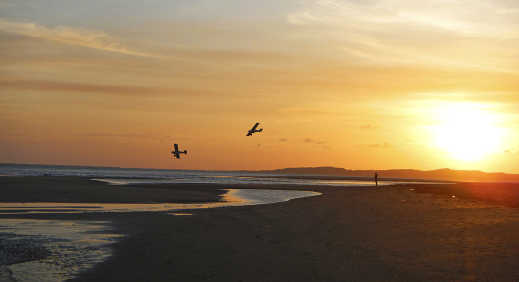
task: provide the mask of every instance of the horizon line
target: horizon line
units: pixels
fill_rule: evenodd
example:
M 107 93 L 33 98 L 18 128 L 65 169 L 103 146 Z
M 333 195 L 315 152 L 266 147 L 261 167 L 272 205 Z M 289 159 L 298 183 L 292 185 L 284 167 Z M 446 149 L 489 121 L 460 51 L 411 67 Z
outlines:
M 427 170 L 408 168 L 386 169 L 351 169 L 342 167 L 328 166 L 311 166 L 289 167 L 280 168 L 272 169 L 258 169 L 254 170 L 246 169 L 234 169 L 236 170 L 229 169 L 225 170 L 197 169 L 179 169 L 135 167 L 108 166 L 98 165 L 82 165 L 60 164 L 34 163 L 20 163 L 0 162 L 0 166 L 7 165 L 46 166 L 69 167 L 94 168 L 128 169 L 145 170 L 167 170 L 174 171 L 172 170 L 181 171 L 203 171 L 226 172 L 257 172 L 274 171 L 288 169 L 299 169 L 304 168 L 308 169 L 317 168 L 329 168 L 340 169 L 348 171 L 386 171 L 409 170 L 424 172 L 430 172 L 443 170 L 471 172 L 477 172 L 491 174 L 498 174 L 519 175 L 519 173 L 511 173 L 499 171 L 500 172 L 491 172 L 479 170 L 462 170 L 447 168 L 442 168 Z

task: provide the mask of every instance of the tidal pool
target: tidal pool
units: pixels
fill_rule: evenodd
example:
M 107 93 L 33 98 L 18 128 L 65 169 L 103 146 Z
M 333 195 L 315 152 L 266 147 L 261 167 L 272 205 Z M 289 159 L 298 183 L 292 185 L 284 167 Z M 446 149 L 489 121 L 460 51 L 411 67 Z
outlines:
M 110 245 L 123 236 L 112 231 L 110 222 L 106 221 L 32 219 L 20 218 L 0 218 L 0 281 L 65 281 L 103 261 L 111 255 Z M 184 212 L 184 210 L 191 210 L 235 206 L 267 204 L 283 202 L 298 198 L 322 195 L 321 193 L 309 191 L 277 190 L 226 189 L 226 193 L 222 197 L 222 201 L 205 203 L 145 203 L 139 204 L 117 203 L 54 203 L 50 202 L 18 203 L 0 203 L 0 215 L 86 213 L 105 212 L 109 213 L 126 212 L 166 212 L 173 216 L 190 216 L 193 212 Z
M 8 203 L 0 203 L 0 214 L 32 214 L 36 213 L 40 214 L 45 213 L 49 214 L 68 213 L 101 212 L 150 212 L 171 211 L 201 209 L 213 208 L 231 206 L 238 206 L 268 204 L 283 202 L 298 198 L 308 197 L 322 195 L 318 192 L 308 191 L 284 190 L 252 189 L 224 189 L 227 191 L 222 197 L 222 201 L 218 202 L 198 203 L 66 203 L 46 202 L 18 203 L 20 202 Z
M 5 219 L 0 219 L 0 281 L 64 281 L 73 277 L 81 271 L 87 269 L 109 257 L 112 252 L 108 246 L 123 235 L 112 233 L 110 222 L 103 221 L 55 220 L 29 219 Z

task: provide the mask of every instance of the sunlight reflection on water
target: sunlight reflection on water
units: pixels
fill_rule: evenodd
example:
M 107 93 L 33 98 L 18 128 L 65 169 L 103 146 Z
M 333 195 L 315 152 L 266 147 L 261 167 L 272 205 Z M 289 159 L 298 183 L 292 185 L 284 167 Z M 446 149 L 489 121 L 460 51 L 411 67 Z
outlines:
M 108 246 L 121 236 L 111 232 L 109 222 L 96 221 L 47 220 L 35 219 L 0 219 L 0 225 L 2 229 L 0 235 L 0 265 L 5 265 L 0 271 L 0 280 L 5 281 L 62 281 L 72 278 L 80 271 L 91 267 L 95 264 L 103 261 L 111 255 L 111 251 Z
M 292 199 L 322 195 L 318 192 L 308 191 L 282 190 L 250 189 L 224 189 L 228 192 L 222 196 L 222 202 L 196 203 L 55 203 L 51 202 L 31 203 L 0 203 L 0 214 L 13 214 L 72 213 L 97 212 L 154 212 L 213 208 L 231 206 L 240 206 L 249 205 L 268 204 L 287 201 Z
M 53 220 L 29 219 L 20 218 L 18 219 L 0 218 L 0 281 L 62 281 L 72 278 L 79 273 L 106 259 L 112 254 L 108 245 L 118 239 L 121 235 L 112 234 L 108 222 L 89 221 Z M 214 208 L 221 207 L 266 204 L 282 202 L 297 198 L 317 196 L 322 193 L 308 191 L 276 190 L 224 189 L 228 191 L 222 196 L 222 202 L 184 204 L 180 203 L 155 203 L 145 204 L 109 203 L 0 203 L 0 214 L 7 215 L 42 213 L 49 214 L 103 212 L 167 212 L 174 216 L 188 216 L 193 214 L 176 211 Z

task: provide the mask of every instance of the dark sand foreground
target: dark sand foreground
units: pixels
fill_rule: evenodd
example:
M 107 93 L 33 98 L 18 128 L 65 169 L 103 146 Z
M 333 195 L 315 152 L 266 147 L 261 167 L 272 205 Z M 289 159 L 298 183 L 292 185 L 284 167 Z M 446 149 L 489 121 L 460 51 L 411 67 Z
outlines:
M 31 215 L 42 218 L 97 219 L 111 220 L 118 231 L 129 235 L 114 245 L 114 256 L 79 277 L 76 281 L 455 281 L 519 281 L 519 211 L 508 197 L 519 197 L 519 185 L 471 184 L 450 185 L 410 185 L 380 188 L 296 187 L 275 187 L 287 189 L 312 190 L 322 192 L 322 196 L 293 200 L 288 202 L 270 205 L 223 208 L 193 211 L 193 216 L 173 216 L 161 213 L 55 215 Z M 147 201 L 156 201 L 155 192 L 187 201 L 215 199 L 224 187 L 211 185 L 175 185 L 119 187 L 116 194 L 108 190 L 112 188 L 80 178 L 51 178 L 44 179 L 46 184 L 36 178 L 30 179 L 0 178 L 1 201 L 26 200 L 26 194 L 43 189 L 45 200 L 62 201 L 61 188 L 76 187 L 67 199 L 79 199 L 73 193 L 88 193 L 91 184 L 97 195 L 107 201 L 130 202 L 141 196 Z M 22 195 L 13 187 L 24 187 Z M 132 196 L 125 196 L 127 190 Z M 6 197 L 4 191 L 10 191 Z

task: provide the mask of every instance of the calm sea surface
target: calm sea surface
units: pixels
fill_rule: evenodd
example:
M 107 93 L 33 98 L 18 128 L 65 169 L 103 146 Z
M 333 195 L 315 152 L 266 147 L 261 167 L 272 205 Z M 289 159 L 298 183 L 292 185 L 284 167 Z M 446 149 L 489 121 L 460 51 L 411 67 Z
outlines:
M 97 178 L 107 178 L 111 179 L 113 184 L 144 183 L 199 183 L 232 184 L 268 184 L 309 185 L 352 186 L 372 186 L 374 181 L 352 180 L 299 179 L 270 174 L 265 174 L 249 172 L 217 171 L 179 170 L 143 169 L 137 169 L 102 167 L 53 166 L 41 165 L 22 165 L 0 164 L 0 175 L 15 176 L 41 176 L 45 175 L 54 176 L 79 176 Z M 402 182 L 388 181 L 379 181 L 379 185 L 387 185 L 396 184 Z

